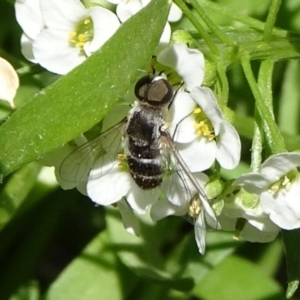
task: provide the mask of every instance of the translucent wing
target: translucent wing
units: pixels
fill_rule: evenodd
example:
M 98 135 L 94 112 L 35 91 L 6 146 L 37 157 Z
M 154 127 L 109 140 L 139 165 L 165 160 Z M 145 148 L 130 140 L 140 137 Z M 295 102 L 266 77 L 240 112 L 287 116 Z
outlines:
M 176 166 L 175 172 L 176 171 L 174 183 L 170 189 L 170 192 L 168 192 L 167 196 L 170 202 L 175 205 L 178 205 L 178 203 L 182 203 L 182 199 L 189 206 L 192 200 L 198 197 L 201 203 L 200 207 L 199 214 L 204 210 L 207 223 L 213 228 L 219 228 L 219 224 L 212 208 L 206 195 L 197 178 L 200 174 L 194 174 L 190 172 L 188 167 L 180 155 L 180 154 L 173 143 L 171 136 L 167 130 L 163 130 L 161 133 L 161 141 L 166 147 L 170 157 L 170 163 Z M 175 199 L 179 195 L 181 199 Z M 178 183 L 180 180 L 180 184 Z
M 65 181 L 75 183 L 86 181 L 93 166 L 96 160 L 100 159 L 105 157 L 105 162 L 110 161 L 117 160 L 117 155 L 121 148 L 122 130 L 127 121 L 126 117 L 120 122 L 104 132 L 100 135 L 92 140 L 84 144 L 75 150 L 66 157 L 61 164 L 59 170 L 59 174 L 61 178 Z

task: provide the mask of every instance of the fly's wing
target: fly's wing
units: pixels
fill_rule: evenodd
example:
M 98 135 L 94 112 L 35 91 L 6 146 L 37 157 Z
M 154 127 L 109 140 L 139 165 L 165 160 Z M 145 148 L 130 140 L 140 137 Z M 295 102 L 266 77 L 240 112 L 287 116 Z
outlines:
M 170 188 L 171 194 L 168 193 L 167 197 L 168 197 L 170 202 L 176 205 L 182 203 L 182 199 L 184 200 L 187 206 L 187 209 L 190 213 L 191 206 L 193 202 L 193 199 L 198 198 L 200 202 L 200 206 L 197 210 L 199 214 L 205 212 L 205 217 L 207 222 L 211 227 L 215 229 L 219 228 L 219 224 L 216 217 L 214 212 L 204 191 L 197 179 L 196 174 L 192 174 L 173 143 L 171 136 L 167 130 L 162 130 L 161 141 L 165 146 L 167 150 L 170 157 L 169 160 L 169 164 L 175 164 L 175 171 L 174 173 L 177 178 L 174 181 L 173 187 Z M 175 203 L 177 195 L 181 195 L 181 202 L 179 198 L 178 200 L 179 203 Z M 173 196 L 175 196 L 175 200 L 171 200 Z M 178 179 L 181 182 L 178 185 Z
M 75 183 L 82 182 L 87 180 L 90 172 L 96 160 L 99 159 L 105 158 L 106 163 L 109 162 L 117 161 L 117 155 L 121 148 L 122 130 L 123 126 L 126 124 L 127 120 L 126 118 L 119 123 L 115 125 L 101 134 L 97 137 L 90 141 L 84 144 L 72 152 L 64 159 L 60 166 L 59 170 L 59 174 L 62 179 L 67 182 Z M 102 174 L 98 176 L 105 175 Z M 109 170 L 106 170 L 107 173 Z

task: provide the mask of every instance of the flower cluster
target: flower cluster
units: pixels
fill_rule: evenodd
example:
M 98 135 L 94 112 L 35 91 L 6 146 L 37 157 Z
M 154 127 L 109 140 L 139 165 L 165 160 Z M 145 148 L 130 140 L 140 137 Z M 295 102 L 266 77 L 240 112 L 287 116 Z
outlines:
M 165 130 L 163 138 L 169 138 L 169 144 L 160 141 L 160 162 L 164 169 L 162 184 L 152 189 L 146 190 L 137 185 L 124 152 L 124 130 L 120 124 L 115 127 L 117 133 L 112 140 L 108 135 L 112 129 L 91 143 L 85 144 L 68 157 L 75 146 L 66 145 L 60 150 L 55 163 L 57 179 L 64 189 L 76 188 L 100 205 L 116 204 L 121 213 L 124 225 L 128 231 L 139 235 L 139 225 L 134 215 L 149 212 L 152 219 L 156 221 L 170 215 L 187 216 L 194 224 L 196 242 L 201 253 L 205 252 L 205 235 L 207 225 L 214 229 L 234 231 L 237 236 L 253 242 L 269 242 L 276 237 L 280 229 L 292 230 L 300 227 L 300 207 L 297 200 L 300 193 L 300 182 L 298 170 L 300 163 L 300 153 L 282 153 L 269 157 L 261 166 L 261 171 L 242 175 L 209 199 L 206 195 L 211 179 L 202 171 L 217 171 L 221 168 L 232 170 L 238 166 L 241 153 L 241 142 L 237 132 L 224 116 L 213 91 L 203 85 L 205 74 L 205 62 L 203 54 L 199 50 L 189 48 L 186 44 L 180 43 L 169 46 L 171 31 L 169 22 L 177 22 L 183 14 L 176 5 L 172 4 L 170 14 L 159 44 L 155 51 L 157 63 L 180 78 L 181 84 L 175 91 L 171 106 L 162 110 L 169 115 L 164 125 L 167 129 L 159 129 L 159 135 Z M 116 6 L 116 14 L 104 7 L 94 6 L 87 8 L 78 0 L 17 0 L 15 3 L 16 17 L 23 30 L 21 41 L 22 52 L 27 59 L 42 66 L 49 71 L 59 74 L 65 74 L 80 64 L 102 46 L 118 29 L 120 25 L 148 4 L 151 0 L 108 0 Z M 2 99 L 12 102 L 18 83 L 17 78 L 5 61 L 0 60 L 1 75 L 8 79 L 5 72 L 11 73 L 13 91 L 2 92 Z M 129 113 L 129 118 L 141 105 L 136 101 Z M 212 207 L 212 203 L 223 208 L 218 210 L 218 219 Z M 76 147 L 86 141 L 81 138 L 76 141 Z M 171 74 L 159 73 L 165 79 Z
M 26 59 L 34 63 L 38 63 L 47 70 L 59 74 L 65 74 L 83 62 L 89 56 L 99 49 L 117 30 L 122 22 L 124 22 L 146 5 L 150 1 L 109 1 L 117 5 L 117 15 L 105 8 L 100 6 L 94 6 L 87 8 L 78 0 L 19 0 L 15 1 L 16 18 L 23 30 L 21 41 L 21 50 Z M 167 24 L 161 39 L 160 48 L 165 46 L 169 43 L 171 32 L 169 24 Z M 182 14 L 178 7 L 172 5 L 169 21 L 178 21 Z

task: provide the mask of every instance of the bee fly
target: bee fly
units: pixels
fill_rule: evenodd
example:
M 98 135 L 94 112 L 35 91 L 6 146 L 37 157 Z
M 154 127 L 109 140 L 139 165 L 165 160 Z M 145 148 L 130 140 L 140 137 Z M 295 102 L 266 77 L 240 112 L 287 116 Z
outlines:
M 171 169 L 171 165 L 175 165 L 177 174 L 181 177 L 185 187 L 192 186 L 198 195 L 203 206 L 211 217 L 216 220 L 213 212 L 209 205 L 208 200 L 202 188 L 181 157 L 173 143 L 172 138 L 167 129 L 165 118 L 173 99 L 173 89 L 169 81 L 161 76 L 145 76 L 138 80 L 134 90 L 137 100 L 126 118 L 116 125 L 104 132 L 99 136 L 83 145 L 67 156 L 60 166 L 59 172 L 62 179 L 67 181 L 78 182 L 91 178 L 90 172 L 93 168 L 96 161 L 98 169 L 111 162 L 118 164 L 118 154 L 124 153 L 131 176 L 139 187 L 144 190 L 151 190 L 161 185 L 165 173 Z M 109 174 L 109 169 L 103 167 L 103 171 L 97 172 L 97 178 Z M 188 202 L 193 197 L 192 192 L 190 192 Z

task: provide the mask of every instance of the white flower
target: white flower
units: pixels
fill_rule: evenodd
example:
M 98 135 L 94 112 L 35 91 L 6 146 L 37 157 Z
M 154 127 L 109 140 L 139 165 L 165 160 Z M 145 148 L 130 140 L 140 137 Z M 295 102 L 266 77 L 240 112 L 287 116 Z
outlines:
M 289 230 L 300 227 L 300 177 L 297 169 L 300 165 L 300 153 L 281 153 L 269 157 L 261 166 L 261 172 L 259 173 L 255 172 L 243 175 L 236 180 L 233 184 L 243 186 L 248 192 L 256 194 L 260 196 L 260 205 L 264 213 L 270 216 L 271 221 L 281 228 Z
M 14 102 L 13 101 L 17 90 L 19 86 L 19 80 L 18 76 L 16 72 L 10 63 L 4 59 L 0 57 L 0 99 L 6 101 L 10 104 L 11 108 L 15 108 Z
M 78 169 L 74 170 L 72 166 L 71 168 L 72 172 L 68 173 L 61 174 L 61 170 L 60 166 L 64 161 L 67 158 L 80 146 L 86 143 L 87 139 L 82 135 L 80 135 L 73 141 L 66 144 L 45 155 L 44 157 L 39 160 L 43 165 L 48 166 L 55 166 L 55 176 L 57 181 L 61 187 L 65 190 L 74 189 L 72 188 L 77 188 L 82 194 L 87 195 L 86 189 L 86 185 L 88 180 L 88 175 L 87 171 L 83 176 L 75 176 L 73 172 L 78 172 Z
M 206 223 L 210 225 L 213 229 L 217 229 L 219 225 L 213 210 L 205 198 L 200 195 L 191 182 L 186 178 L 186 174 L 182 172 L 179 173 L 174 173 L 172 177 L 169 178 L 162 183 L 162 189 L 167 198 L 166 199 L 162 199 L 153 204 L 151 208 L 151 218 L 155 221 L 159 220 L 167 216 L 172 215 L 182 216 L 187 215 L 193 219 L 196 242 L 200 253 L 204 255 L 206 243 Z M 208 179 L 206 175 L 202 173 L 196 173 L 192 175 L 202 187 Z
M 65 74 L 83 62 L 89 56 L 98 49 L 113 35 L 120 25 L 118 18 L 110 11 L 101 7 L 92 7 L 87 10 L 79 0 L 18 0 L 15 5 L 16 11 L 16 17 L 24 32 L 21 40 L 22 46 L 22 53 L 28 59 L 41 65 L 45 68 L 52 72 L 60 74 Z
M 87 193 L 91 200 L 100 205 L 107 206 L 116 203 L 125 197 L 131 208 L 139 214 L 144 214 L 148 206 L 157 200 L 159 193 L 159 189 L 150 190 L 146 191 L 137 186 L 129 172 L 129 171 L 118 158 L 111 160 L 111 154 L 109 153 L 99 158 L 94 165 L 89 175 L 87 186 Z
M 134 15 L 149 3 L 152 0 L 108 0 L 108 2 L 112 3 L 117 5 L 116 11 L 119 18 L 122 22 L 124 22 Z M 169 22 L 176 22 L 180 20 L 182 16 L 182 12 L 176 4 L 172 3 L 168 19 Z
M 216 159 L 221 166 L 227 169 L 232 169 L 236 167 L 240 159 L 240 155 L 241 145 L 239 136 L 234 127 L 225 120 L 214 96 L 211 90 L 205 87 L 200 87 L 204 78 L 204 58 L 202 53 L 195 49 L 190 49 L 184 44 L 176 44 L 164 50 L 158 55 L 157 60 L 161 63 L 175 70 L 183 79 L 185 86 L 178 91 L 171 109 L 172 117 L 170 129 L 174 136 L 174 140 L 178 143 L 177 148 L 192 172 L 202 171 L 210 167 Z
M 249 194 L 243 190 L 231 197 L 227 197 L 224 201 L 224 206 L 221 214 L 218 218 L 222 230 L 231 231 L 237 231 L 237 235 L 245 240 L 252 242 L 258 242 L 262 243 L 269 242 L 275 239 L 281 229 L 270 220 L 268 215 L 264 213 L 260 205 L 258 195 Z
M 107 1 L 117 5 L 116 12 L 118 16 L 122 23 L 124 22 L 134 15 L 148 4 L 151 0 L 109 0 Z M 159 53 L 163 49 L 168 46 L 171 36 L 171 28 L 168 21 L 165 26 L 164 30 L 160 39 L 158 47 L 155 49 L 155 53 Z M 168 19 L 169 22 L 176 22 L 182 18 L 182 12 L 176 4 L 172 3 Z

